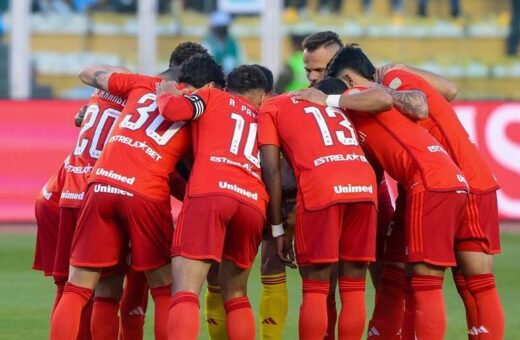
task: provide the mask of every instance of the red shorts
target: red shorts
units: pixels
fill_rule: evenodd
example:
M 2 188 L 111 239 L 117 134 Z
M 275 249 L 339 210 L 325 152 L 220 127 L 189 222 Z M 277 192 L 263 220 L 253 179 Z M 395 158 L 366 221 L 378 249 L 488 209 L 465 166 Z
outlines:
M 56 253 L 54 265 L 54 272 L 53 274 L 55 278 L 68 278 L 69 268 L 69 262 L 72 242 L 80 210 L 77 208 L 71 208 L 61 207 L 59 210 L 59 216 L 60 216 L 58 237 L 56 249 Z
M 304 210 L 297 213 L 294 238 L 295 242 L 296 260 L 299 265 L 307 265 L 323 263 L 333 263 L 339 260 L 346 261 L 375 261 L 375 253 L 377 211 L 375 205 L 371 203 L 364 202 L 360 203 L 349 203 L 335 204 L 317 211 Z
M 220 262 L 222 258 L 233 261 L 238 268 L 250 268 L 257 254 L 259 245 L 262 239 L 262 230 L 265 218 L 257 209 L 228 196 L 216 195 L 201 197 L 190 197 L 185 199 L 175 230 L 173 242 L 171 249 L 171 257 L 182 256 L 186 258 L 200 260 L 212 260 Z
M 462 220 L 467 200 L 467 193 L 419 191 L 406 197 L 402 195 L 398 198 L 396 210 L 389 232 L 385 254 L 385 261 L 413 263 L 423 262 L 439 266 L 455 266 L 454 243 L 456 231 Z
M 496 191 L 483 194 L 469 194 L 468 198 L 468 203 L 465 210 L 465 214 L 462 222 L 456 234 L 455 247 L 455 251 L 471 251 L 484 252 L 488 254 L 496 254 L 501 252 L 498 216 L 497 198 Z
M 54 195 L 56 199 L 47 200 L 41 196 L 37 198 L 35 205 L 35 215 L 37 223 L 37 230 L 35 252 L 33 265 L 33 269 L 42 270 L 45 276 L 52 276 L 53 274 L 59 225 L 59 209 L 58 205 L 59 199 L 59 195 Z
M 131 245 L 131 268 L 138 271 L 154 270 L 169 263 L 169 246 L 171 242 L 173 231 L 173 226 L 169 201 L 161 202 L 151 201 L 141 197 L 131 194 L 119 189 L 119 193 L 113 193 L 105 192 L 107 187 L 112 191 L 116 188 L 104 184 L 94 183 L 89 186 L 86 193 L 83 207 L 82 207 L 73 241 L 70 262 L 72 266 L 83 267 L 104 268 L 118 265 L 126 256 L 126 251 L 129 241 Z

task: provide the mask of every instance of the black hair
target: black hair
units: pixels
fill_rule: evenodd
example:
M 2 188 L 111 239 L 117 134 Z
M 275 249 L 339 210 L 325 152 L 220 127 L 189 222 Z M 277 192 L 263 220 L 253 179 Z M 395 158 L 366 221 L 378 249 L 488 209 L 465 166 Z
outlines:
M 260 89 L 265 91 L 268 87 L 268 82 L 266 77 L 259 67 L 255 65 L 241 65 L 230 72 L 227 79 L 227 89 L 231 92 L 242 94 L 244 94 L 252 90 Z
M 316 84 L 315 87 L 316 89 L 320 90 L 326 94 L 329 95 L 343 94 L 347 89 L 347 87 L 345 83 L 341 80 L 337 78 L 331 77 L 325 77 Z
M 322 31 L 311 34 L 304 39 L 302 44 L 302 48 L 312 52 L 316 50 L 321 47 L 327 48 L 333 45 L 337 45 L 339 48 L 343 48 L 343 43 L 339 37 L 337 33 L 330 31 Z
M 272 71 L 266 67 L 262 65 L 256 64 L 252 65 L 255 66 L 259 68 L 262 72 L 266 78 L 267 82 L 267 86 L 264 90 L 269 93 L 273 92 L 274 90 L 274 77 Z
M 196 54 L 209 54 L 208 50 L 200 44 L 193 42 L 189 41 L 187 42 L 183 42 L 178 45 L 172 52 L 170 56 L 169 64 L 169 68 L 174 68 L 172 67 L 178 66 L 190 57 Z
M 179 82 L 188 84 L 196 88 L 199 88 L 210 82 L 214 82 L 216 87 L 222 88 L 225 87 L 225 77 L 221 65 L 217 63 L 215 59 L 208 54 L 197 54 L 190 57 L 179 66 L 178 71 L 178 76 Z
M 326 69 L 326 76 L 337 77 L 341 71 L 348 68 L 354 71 L 366 79 L 373 80 L 376 68 L 362 50 L 358 44 L 349 44 L 339 50 L 329 62 Z

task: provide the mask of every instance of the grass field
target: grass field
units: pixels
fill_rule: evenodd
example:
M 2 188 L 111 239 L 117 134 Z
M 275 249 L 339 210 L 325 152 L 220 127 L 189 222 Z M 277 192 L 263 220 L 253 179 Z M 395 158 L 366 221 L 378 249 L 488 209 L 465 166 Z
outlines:
M 5 340 L 24 339 L 46 339 L 48 334 L 48 327 L 49 311 L 54 293 L 54 286 L 49 278 L 44 278 L 41 274 L 30 269 L 32 262 L 34 239 L 34 235 L 20 235 L 0 233 L 0 339 Z M 502 237 L 504 251 L 502 255 L 496 257 L 495 267 L 497 275 L 497 280 L 505 310 L 506 318 L 506 339 L 513 340 L 520 339 L 520 234 L 504 233 Z M 451 276 L 447 276 L 445 294 L 448 317 L 448 330 L 446 339 L 466 339 L 463 307 L 451 281 Z M 298 308 L 300 301 L 300 281 L 296 271 L 292 270 L 289 275 L 289 285 L 290 303 L 285 334 L 285 339 L 297 339 L 297 328 Z M 254 267 L 249 284 L 249 294 L 256 313 L 258 307 L 260 289 L 258 265 Z M 146 330 L 146 339 L 153 339 L 152 330 L 153 316 L 151 312 L 147 315 Z M 372 309 L 373 292 L 370 288 L 367 295 L 368 311 Z M 201 339 L 208 339 L 204 328 L 201 334 Z M 148 310 L 153 310 L 151 305 Z

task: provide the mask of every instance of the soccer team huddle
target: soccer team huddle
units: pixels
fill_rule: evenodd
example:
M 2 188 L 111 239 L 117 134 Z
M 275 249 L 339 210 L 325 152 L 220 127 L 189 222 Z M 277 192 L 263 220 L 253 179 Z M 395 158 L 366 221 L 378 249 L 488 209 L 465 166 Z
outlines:
M 50 339 L 142 339 L 149 291 L 154 303 L 154 333 L 156 339 L 185 340 L 199 337 L 200 295 L 206 282 L 204 319 L 211 339 L 256 339 L 256 320 L 246 293 L 249 271 L 261 245 L 262 289 L 258 331 L 261 339 L 282 339 L 287 311 L 286 267 L 298 268 L 302 281 L 302 301 L 299 312 L 298 334 L 300 339 L 372 339 L 439 340 L 445 337 L 446 317 L 442 288 L 445 270 L 451 268 L 456 286 L 466 310 L 467 332 L 456 337 L 472 339 L 503 339 L 504 317 L 492 270 L 492 256 L 500 252 L 496 191 L 500 187 L 449 103 L 457 95 L 455 84 L 439 75 L 397 62 L 376 68 L 357 44 L 344 45 L 335 32 L 325 31 L 309 35 L 303 42 L 303 59 L 310 87 L 286 94 L 274 94 L 272 71 L 261 65 L 241 65 L 225 76 L 220 66 L 201 44 L 182 42 L 172 52 L 167 70 L 156 76 L 141 75 L 119 66 L 89 65 L 79 73 L 80 81 L 96 89 L 74 120 L 80 130 L 76 146 L 42 190 L 36 202 L 37 236 L 34 267 L 53 277 L 57 288 L 51 316 Z M 365 294 L 367 272 L 376 290 L 375 307 L 367 324 Z M 385 173 L 397 182 L 398 192 L 394 210 L 385 179 Z M 183 202 L 175 224 L 172 217 L 170 195 Z M 336 307 L 337 290 L 342 306 Z

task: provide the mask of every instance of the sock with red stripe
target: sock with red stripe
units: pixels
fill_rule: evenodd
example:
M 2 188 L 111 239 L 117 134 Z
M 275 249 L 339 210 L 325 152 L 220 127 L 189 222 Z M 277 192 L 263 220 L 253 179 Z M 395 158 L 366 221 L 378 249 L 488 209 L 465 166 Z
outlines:
M 130 269 L 126 276 L 125 284 L 120 305 L 120 327 L 119 340 L 143 340 L 143 330 L 148 300 L 148 290 L 147 279 L 143 272 L 138 272 Z
M 479 322 L 476 329 L 471 329 L 474 333 L 478 334 L 478 339 L 482 340 L 486 339 L 503 339 L 504 335 L 504 317 L 502 305 L 497 291 L 493 274 L 485 274 L 466 277 L 466 283 L 469 290 L 476 302 L 478 310 L 478 316 Z
M 307 279 L 303 279 L 303 283 L 302 287 L 303 293 L 303 300 L 300 308 L 299 325 L 299 336 L 300 340 L 307 340 L 323 339 L 327 331 L 327 297 L 329 293 L 330 281 L 323 281 Z
M 442 289 L 443 278 L 438 276 L 426 275 L 412 275 L 411 286 L 415 303 L 415 333 L 417 338 L 423 340 L 440 340 L 444 339 L 446 327 L 446 319 L 445 308 Z
M 329 291 L 326 302 L 327 306 L 327 326 L 326 335 L 324 340 L 335 340 L 335 332 L 337 317 L 337 309 L 336 302 L 335 289 L 333 292 Z
M 196 340 L 199 332 L 199 314 L 200 310 L 199 299 L 197 295 L 191 292 L 186 291 L 182 291 L 177 293 L 171 298 L 171 302 L 168 319 L 168 338 L 178 340 Z
M 368 329 L 368 339 L 379 337 L 387 339 L 392 339 L 400 333 L 403 321 L 404 309 L 404 294 L 403 290 L 404 276 L 404 270 L 396 266 L 388 265 L 383 270 L 378 291 L 378 294 L 370 323 Z
M 51 314 L 51 321 L 56 308 L 63 294 L 64 288 L 66 283 L 66 279 L 63 281 L 55 281 L 56 289 L 56 293 L 52 309 Z
M 76 339 L 78 335 L 83 307 L 84 308 L 92 295 L 92 290 L 74 285 L 70 283 L 66 283 L 63 294 L 55 311 L 51 322 L 50 339 L 53 340 L 65 340 Z
M 346 340 L 358 340 L 362 338 L 364 332 L 365 324 L 366 307 L 365 304 L 365 278 L 357 278 L 339 277 L 339 287 L 341 302 L 342 303 L 338 325 L 339 325 L 339 339 Z
M 119 319 L 118 315 L 119 305 L 119 300 L 114 298 L 98 297 L 93 298 L 93 304 L 90 328 L 91 330 L 92 339 L 97 340 L 112 340 L 117 338 L 119 331 Z
M 408 339 L 415 340 L 415 310 L 416 308 L 413 291 L 411 285 L 411 277 L 407 277 L 405 276 L 403 284 L 404 307 L 405 309 L 403 317 L 403 321 L 401 331 L 402 339 L 410 340 Z
M 228 340 L 244 340 L 255 339 L 255 321 L 252 309 L 249 301 L 247 297 L 236 297 L 224 303 L 224 307 L 226 312 L 226 321 Z
M 468 333 L 468 338 L 471 340 L 479 340 L 478 334 L 473 334 L 472 330 L 477 328 L 479 325 L 478 314 L 478 310 L 477 305 L 475 299 L 471 294 L 467 286 L 466 281 L 464 277 L 461 272 L 458 271 L 453 273 L 453 276 L 456 287 L 465 307 L 467 325 Z
M 284 329 L 288 308 L 288 295 L 286 281 L 286 272 L 276 274 L 268 275 L 261 275 L 262 286 L 262 290 L 260 302 L 260 318 L 261 322 L 260 329 L 260 339 L 281 339 L 283 336 Z
M 165 286 L 150 288 L 150 292 L 152 297 L 154 301 L 155 309 L 154 331 L 155 339 L 158 340 L 168 340 L 168 322 L 169 308 L 171 297 L 171 284 Z

